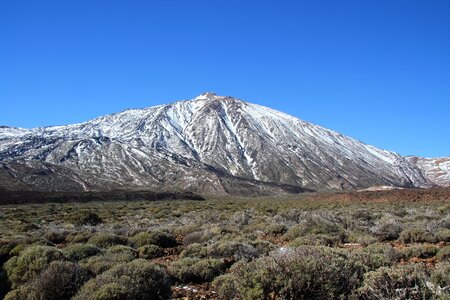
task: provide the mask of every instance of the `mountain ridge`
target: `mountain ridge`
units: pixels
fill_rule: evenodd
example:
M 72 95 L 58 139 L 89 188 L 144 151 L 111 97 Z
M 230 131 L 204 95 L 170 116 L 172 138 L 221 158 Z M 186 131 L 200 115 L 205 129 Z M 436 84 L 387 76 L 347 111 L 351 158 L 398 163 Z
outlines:
M 11 177 L 19 185 L 56 191 L 79 189 L 85 190 L 136 189 L 195 192 L 199 193 L 264 194 L 284 192 L 288 189 L 299 191 L 367 188 L 373 186 L 421 187 L 444 186 L 450 184 L 447 165 L 437 171 L 432 166 L 434 161 L 429 159 L 404 157 L 392 151 L 382 150 L 336 132 L 264 106 L 246 102 L 236 98 L 220 96 L 209 92 L 195 98 L 141 109 L 130 109 L 76 124 L 28 129 L 8 127 L 0 127 L 0 161 L 3 178 Z M 9 186 L 5 178 L 3 186 Z

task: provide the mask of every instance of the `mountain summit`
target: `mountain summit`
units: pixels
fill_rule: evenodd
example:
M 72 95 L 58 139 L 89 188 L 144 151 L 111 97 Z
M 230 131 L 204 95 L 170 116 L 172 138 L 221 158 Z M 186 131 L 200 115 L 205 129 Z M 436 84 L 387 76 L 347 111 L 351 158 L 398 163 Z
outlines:
M 396 153 L 379 149 L 333 131 L 301 120 L 270 108 L 207 92 L 193 99 L 142 109 L 132 109 L 98 118 L 84 123 L 70 125 L 28 129 L 0 127 L 0 189 L 13 189 L 61 191 L 129 189 L 175 191 L 189 191 L 207 194 L 229 193 L 234 194 L 267 194 L 281 192 L 299 192 L 307 190 L 352 189 L 366 188 L 374 186 L 425 187 L 450 185 L 449 159 L 427 159 L 415 157 L 403 157 Z

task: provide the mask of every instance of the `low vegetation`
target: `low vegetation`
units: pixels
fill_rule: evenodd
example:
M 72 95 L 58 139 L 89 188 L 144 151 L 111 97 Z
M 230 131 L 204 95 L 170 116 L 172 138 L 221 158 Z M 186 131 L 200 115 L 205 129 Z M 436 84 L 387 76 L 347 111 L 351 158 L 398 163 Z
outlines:
M 0 206 L 0 298 L 11 299 L 167 299 L 295 299 L 448 299 L 450 295 L 450 204 L 446 200 L 409 201 L 405 199 L 390 201 L 309 199 L 300 197 L 270 199 L 211 199 L 204 201 L 127 201 L 15 205 Z

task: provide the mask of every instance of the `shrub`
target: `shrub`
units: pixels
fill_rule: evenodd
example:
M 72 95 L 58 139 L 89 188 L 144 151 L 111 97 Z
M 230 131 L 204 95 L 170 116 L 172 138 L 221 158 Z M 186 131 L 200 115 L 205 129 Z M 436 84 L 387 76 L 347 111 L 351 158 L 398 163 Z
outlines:
M 106 284 L 101 286 L 98 290 L 94 292 L 91 298 L 91 299 L 100 300 L 119 300 L 128 299 L 127 296 L 127 292 L 128 293 L 127 289 L 125 286 L 114 283 L 109 283 L 111 284 Z
M 27 248 L 31 246 L 28 244 L 18 244 L 9 252 L 9 256 L 16 256 L 18 255 Z
M 391 245 L 387 244 L 379 243 L 375 243 L 377 244 L 372 244 L 362 249 L 356 250 L 350 253 L 350 257 L 355 260 L 360 262 L 366 267 L 366 271 L 369 271 L 377 269 L 383 266 L 390 266 L 395 263 L 399 261 L 403 258 L 403 254 L 395 250 Z
M 111 234 L 104 233 L 100 233 L 93 236 L 87 242 L 101 248 L 108 248 L 115 245 L 123 245 L 127 244 L 127 239 L 124 237 Z
M 436 242 L 436 238 L 432 233 L 419 228 L 411 228 L 413 229 L 408 229 L 401 232 L 399 240 L 403 243 L 422 243 L 426 242 L 430 243 L 434 243 Z
M 231 241 L 225 242 L 218 242 L 212 245 L 207 248 L 207 256 L 217 258 L 228 257 L 232 257 L 236 260 L 248 260 L 259 257 L 259 253 L 257 249 L 252 245 L 248 243 L 243 242 Z
M 402 226 L 400 223 L 396 222 L 388 222 L 382 224 L 376 229 L 374 233 L 378 238 L 381 241 L 389 241 L 396 240 L 399 236 L 399 235 L 402 230 Z
M 181 251 L 180 257 L 193 257 L 202 258 L 207 257 L 208 253 L 207 252 L 207 248 L 202 245 L 196 243 L 188 245 L 182 252 Z
M 82 225 L 90 225 L 94 226 L 98 224 L 102 223 L 102 219 L 95 213 L 91 211 L 82 210 L 71 214 L 65 218 L 65 220 L 75 225 L 81 226 Z
M 20 241 L 18 240 L 7 241 L 5 240 L 0 240 L 0 265 L 2 265 L 5 261 L 9 259 L 11 250 L 19 244 L 20 244 Z
M 68 232 L 64 231 L 49 231 L 51 232 L 47 232 L 44 236 L 44 238 L 51 242 L 55 244 L 60 244 L 64 242 L 66 237 L 68 234 Z
M 375 271 L 370 272 L 366 274 L 363 287 L 357 291 L 358 296 L 362 299 L 432 299 L 433 293 L 426 285 L 427 277 L 424 266 L 420 264 L 417 265 L 409 265 L 391 268 L 383 267 Z
M 69 233 L 66 237 L 65 241 L 69 243 L 85 243 L 94 235 L 90 232 L 86 231 L 87 232 L 79 232 Z
M 137 249 L 139 257 L 139 258 L 148 259 L 152 259 L 164 256 L 164 251 L 161 247 L 154 245 L 146 245 Z
M 429 245 L 413 245 L 415 246 L 406 247 L 402 249 L 401 248 L 401 252 L 405 257 L 406 258 L 412 258 L 416 257 L 424 259 L 434 257 L 437 253 L 439 249 L 437 247 Z
M 165 269 L 160 266 L 142 259 L 138 259 L 131 262 L 118 265 L 103 273 L 87 282 L 81 289 L 74 299 L 93 299 L 97 300 L 102 299 L 117 299 L 124 300 L 133 299 L 137 300 L 152 299 L 169 299 L 171 295 L 171 286 L 170 279 Z
M 12 256 L 16 256 L 26 249 L 32 246 L 42 245 L 43 246 L 55 246 L 50 242 L 46 240 L 33 238 L 27 238 L 25 239 L 15 240 L 8 243 L 2 250 L 6 252 L 4 257 L 2 257 L 2 259 L 6 259 Z M 5 251 L 9 249 L 9 253 Z
M 213 237 L 213 233 L 209 230 L 201 230 L 203 231 L 198 231 L 187 234 L 183 239 L 183 244 L 185 245 L 189 245 L 195 243 L 202 243 L 212 238 Z
M 449 261 L 450 259 L 450 244 L 449 246 L 445 246 L 445 247 L 439 250 L 436 256 L 437 261 L 442 261 L 440 262 Z
M 40 274 L 38 278 L 20 289 L 18 294 L 25 293 L 26 299 L 44 299 L 49 300 L 70 299 L 86 281 L 90 279 L 89 274 L 78 265 L 75 263 L 70 262 L 54 261 Z
M 62 250 L 65 256 L 71 260 L 74 261 L 79 261 L 86 258 L 97 255 L 101 252 L 101 249 L 93 245 L 87 244 L 71 244 Z
M 319 245 L 328 246 L 333 246 L 339 243 L 341 240 L 339 237 L 322 234 L 307 234 L 309 235 L 299 237 L 295 239 L 291 242 L 290 241 L 289 246 L 294 247 L 299 247 L 304 245 L 321 246 Z
M 285 225 L 276 223 L 273 223 L 266 227 L 264 231 L 265 231 L 266 234 L 274 236 L 281 235 L 287 232 L 287 228 Z
M 147 245 L 156 245 L 164 248 L 168 248 L 177 246 L 177 242 L 175 238 L 170 234 L 165 232 L 159 231 L 155 231 L 151 232 L 142 232 L 137 234 L 131 238 L 131 241 L 135 243 L 138 247 L 141 247 Z
M 309 235 L 313 235 L 317 236 L 319 235 L 328 236 L 332 236 L 336 237 L 339 242 L 345 242 L 346 238 L 347 238 L 345 232 L 338 227 L 337 225 L 331 224 L 325 222 L 315 221 L 310 220 L 307 222 L 299 225 L 295 225 L 289 228 L 283 236 L 283 240 L 291 241 L 299 237 Z
M 6 294 L 3 300 L 25 300 L 23 299 L 30 300 L 39 299 L 37 294 L 36 293 L 33 289 L 31 285 L 23 285 L 18 288 L 10 291 Z
M 432 271 L 431 278 L 433 283 L 438 287 L 437 290 L 447 288 L 447 291 L 450 285 L 450 262 L 448 261 L 443 261 L 436 264 L 434 270 Z
M 289 241 L 291 241 L 298 237 L 305 235 L 304 227 L 300 225 L 296 224 L 296 225 L 291 226 L 283 236 L 283 239 Z
M 256 251 L 257 257 L 264 255 L 267 255 L 272 251 L 276 250 L 278 247 L 271 243 L 267 241 L 261 240 L 257 240 L 249 242 L 250 246 L 254 247 Z
M 13 288 L 17 288 L 18 286 L 36 278 L 52 261 L 59 260 L 65 260 L 63 253 L 59 250 L 53 247 L 43 246 L 32 246 L 23 251 L 19 256 L 12 257 L 5 263 L 4 268 L 6 271 Z
M 122 254 L 129 255 L 133 257 L 137 257 L 137 251 L 132 248 L 128 246 L 122 245 L 116 245 L 107 249 L 107 253 L 116 254 Z
M 349 295 L 353 289 L 359 285 L 362 280 L 364 268 L 356 261 L 351 259 L 342 251 L 324 247 L 303 246 L 303 247 L 274 252 L 269 256 L 260 258 L 249 263 L 239 262 L 231 267 L 229 275 L 218 277 L 213 284 L 224 299 L 264 299 L 270 296 L 285 299 L 331 299 L 344 298 Z M 223 294 L 225 290 L 228 294 Z
M 96 275 L 100 274 L 111 268 L 117 264 L 130 262 L 135 259 L 135 256 L 127 253 L 111 254 L 113 253 L 107 253 L 104 255 L 100 255 L 92 256 L 84 260 L 80 261 L 80 264 L 83 268 Z
M 378 239 L 374 236 L 370 234 L 366 233 L 356 232 L 351 232 L 348 237 L 347 240 L 349 243 L 357 243 L 363 246 L 367 246 L 378 242 Z
M 436 233 L 436 240 L 439 242 L 450 242 L 450 229 L 445 228 L 440 230 Z
M 27 223 L 25 223 L 21 225 L 20 226 L 20 231 L 22 232 L 26 232 L 33 231 L 39 229 L 39 228 L 36 224 L 25 222 Z
M 256 282 L 256 286 L 253 290 L 255 291 L 253 295 L 249 290 L 245 291 L 245 295 L 243 295 L 243 289 L 238 286 L 235 275 L 225 274 L 214 279 L 213 284 L 216 291 L 221 297 L 221 299 L 231 300 L 232 299 L 240 299 L 244 300 L 257 299 L 265 299 L 263 294 L 262 289 Z
M 171 274 L 175 277 L 178 282 L 185 283 L 196 283 L 207 282 L 211 281 L 216 277 L 224 272 L 226 266 L 225 262 L 221 259 L 210 259 L 188 258 L 182 258 L 182 259 L 175 261 L 169 266 L 169 270 Z

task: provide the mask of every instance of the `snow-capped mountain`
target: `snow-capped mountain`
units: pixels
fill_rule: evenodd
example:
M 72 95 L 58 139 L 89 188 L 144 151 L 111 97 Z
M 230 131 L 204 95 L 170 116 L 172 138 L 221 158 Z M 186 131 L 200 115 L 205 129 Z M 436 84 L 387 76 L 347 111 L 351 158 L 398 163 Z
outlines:
M 393 152 L 382 150 L 316 125 L 303 121 L 284 113 L 262 106 L 245 102 L 235 98 L 219 96 L 213 93 L 205 93 L 194 99 L 142 109 L 132 109 L 98 118 L 84 123 L 62 126 L 28 129 L 0 127 L 0 188 L 9 189 L 14 188 L 48 190 L 102 190 L 119 189 L 180 190 L 213 194 L 221 193 L 260 194 L 285 191 L 300 192 L 304 189 L 313 190 L 367 188 L 373 186 L 428 187 L 442 184 L 448 185 L 449 170 L 448 161 L 437 176 L 427 160 L 420 158 L 403 157 Z

